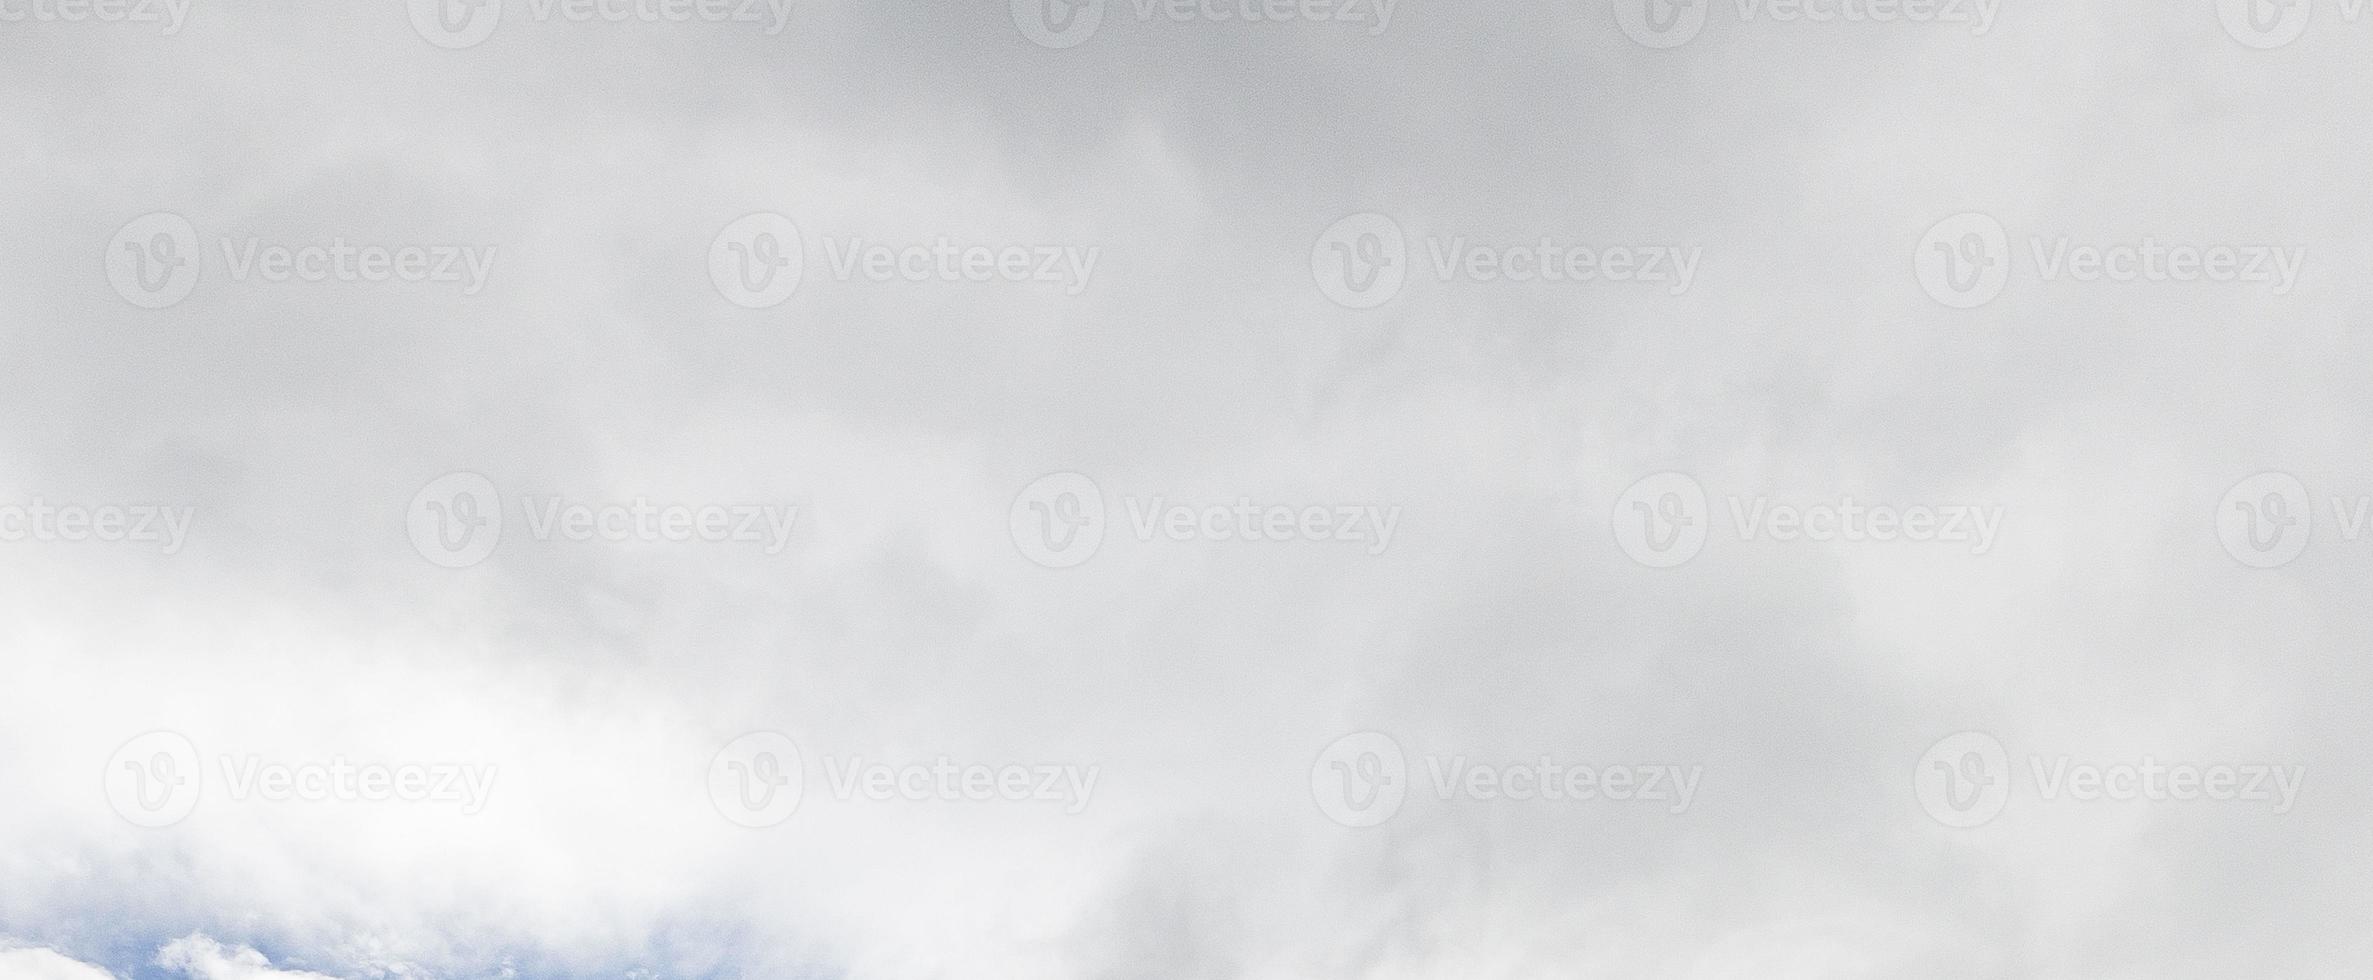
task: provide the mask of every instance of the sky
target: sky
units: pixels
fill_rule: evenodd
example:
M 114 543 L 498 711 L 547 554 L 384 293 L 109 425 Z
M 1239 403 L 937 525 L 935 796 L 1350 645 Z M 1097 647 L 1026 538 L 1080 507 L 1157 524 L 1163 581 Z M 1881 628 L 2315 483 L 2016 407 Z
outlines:
M 2151 6 L 1982 0 L 973 0 L 406 0 L 336 5 L 0 0 L 0 447 L 0 980 L 407 980 L 1753 978 L 2361 977 L 2373 963 L 2365 743 L 2373 500 L 2364 375 L 2365 71 L 2373 24 L 2356 0 L 2196 0 Z

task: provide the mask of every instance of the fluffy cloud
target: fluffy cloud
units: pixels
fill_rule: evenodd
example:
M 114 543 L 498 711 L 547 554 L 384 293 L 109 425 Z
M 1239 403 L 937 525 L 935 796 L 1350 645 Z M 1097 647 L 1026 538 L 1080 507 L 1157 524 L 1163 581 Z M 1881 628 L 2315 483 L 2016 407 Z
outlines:
M 72 959 L 49 949 L 25 947 L 10 948 L 0 943 L 0 978 L 7 980 L 115 980 L 114 975 L 104 969 Z
M 263 953 L 244 946 L 226 946 L 206 936 L 193 934 L 169 943 L 159 951 L 155 961 L 157 965 L 180 972 L 192 980 L 336 980 L 321 973 L 273 969 Z
M 341 976 L 1123 977 L 2347 975 L 2373 894 L 2356 841 L 2367 794 L 2340 779 L 2368 727 L 2355 552 L 2327 525 L 2300 566 L 2253 576 L 2206 533 L 2219 494 L 2245 474 L 2285 466 L 2336 492 L 2373 491 L 2353 283 L 2369 191 L 2329 136 L 2362 128 L 2362 59 L 2337 25 L 2274 54 L 2233 45 L 2205 6 L 2007 8 L 1985 36 L 1904 23 L 1715 22 L 1679 50 L 1632 44 L 1605 4 L 1411 2 L 1380 35 L 1327 23 L 1180 22 L 1118 2 L 1086 45 L 1050 51 L 1016 31 L 1006 4 L 803 3 L 786 33 L 512 18 L 477 49 L 424 44 L 396 5 L 201 5 L 178 36 L 64 21 L 0 29 L 0 181 L 0 500 L 185 503 L 198 519 L 176 555 L 84 542 L 0 542 L 0 931 L 210 980 L 282 977 L 254 947 Z M 2310 786 L 2287 816 L 2212 807 L 2028 807 L 1959 833 L 1920 812 L 1909 775 L 1934 739 L 1970 727 L 2046 755 L 2307 761 Z M 2312 257 L 2297 292 L 2038 281 L 2029 267 L 1986 309 L 1949 311 L 1920 293 L 1912 249 L 1931 222 L 1985 208 L 2024 235 L 2281 239 Z M 1611 544 L 1609 513 L 1632 480 L 1687 470 L 1719 494 L 2003 505 L 1997 549 L 1720 541 L 1683 569 L 1642 569 Z M 224 247 L 252 238 L 499 246 L 487 291 L 228 281 Z M 519 497 L 801 505 L 786 550 L 533 539 Z M 1685 296 L 1604 284 L 1435 281 L 1433 247 L 1540 241 L 1703 245 Z M 938 239 L 1101 249 L 1087 290 L 835 278 L 828 249 Z M 1433 765 L 1702 764 L 1691 809 L 1437 798 Z M 1132 505 L 1399 505 L 1393 547 L 1136 536 Z M 925 765 L 1098 765 L 1087 808 L 838 793 L 859 764 Z M 164 312 L 121 303 L 96 262 L 117 227 L 153 210 L 181 211 L 208 237 L 198 292 Z M 1379 310 L 1340 309 L 1312 284 L 1313 237 L 1348 213 L 1393 213 L 1421 275 Z M 759 209 L 791 215 L 810 239 L 802 288 L 767 312 L 726 303 L 704 265 L 716 229 Z M 782 731 L 805 753 L 805 799 L 784 824 L 752 830 L 721 818 L 707 782 L 713 755 L 746 731 Z M 1007 522 L 1024 486 L 1064 469 L 1091 474 L 1108 497 L 1105 547 L 1078 570 L 1029 564 Z M 413 494 L 449 471 L 484 473 L 513 521 L 484 565 L 433 567 L 406 540 Z M 1409 752 L 1410 800 L 1382 827 L 1339 826 L 1311 798 L 1326 745 L 1373 730 Z M 484 809 L 336 796 L 333 766 L 483 773 Z M 133 764 L 143 792 L 196 788 L 197 808 L 166 828 L 121 820 L 99 787 Z M 86 980 L 108 974 L 40 949 L 8 950 L 0 975 Z M 194 771 L 113 754 L 160 730 L 188 740 Z M 259 796 L 272 766 L 331 789 L 319 801 Z

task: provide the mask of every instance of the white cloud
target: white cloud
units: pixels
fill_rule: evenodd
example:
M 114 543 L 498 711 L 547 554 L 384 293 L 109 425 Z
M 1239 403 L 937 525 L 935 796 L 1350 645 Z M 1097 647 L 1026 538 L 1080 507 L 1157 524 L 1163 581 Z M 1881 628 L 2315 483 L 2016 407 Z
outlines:
M 174 40 L 61 22 L 1 34 L 0 126 L 0 420 L 0 500 L 173 500 L 200 509 L 182 553 L 0 543 L 0 921 L 49 938 L 99 919 L 192 980 L 287 978 L 258 952 L 357 978 L 390 963 L 479 977 L 519 952 L 581 973 L 1093 978 L 1164 964 L 1182 977 L 1662 975 L 1953 975 L 1974 948 L 2023 950 L 1995 974 L 2341 974 L 2373 891 L 2353 829 L 2364 800 L 2336 781 L 2366 724 L 2357 554 L 2327 523 L 2299 567 L 2250 576 L 2203 531 L 2217 493 L 2257 469 L 2294 466 L 2334 494 L 2372 491 L 2355 279 L 2330 272 L 2291 295 L 2020 280 L 1982 312 L 1948 312 L 1920 293 L 1909 250 L 1932 220 L 1977 207 L 2026 234 L 2295 240 L 2334 270 L 2364 267 L 2362 170 L 2326 137 L 2360 128 L 2363 70 L 2338 27 L 2277 55 L 2235 47 L 2200 3 L 2144 12 L 2030 4 L 1983 39 L 1902 24 L 1718 23 L 1682 51 L 1641 50 L 1598 3 L 1412 4 L 1381 39 L 1305 25 L 1140 22 L 1118 2 L 1090 45 L 1049 53 L 1016 34 L 1004 4 L 811 4 L 785 37 L 512 20 L 478 50 L 430 48 L 393 5 L 212 5 Z M 1937 735 L 1976 726 L 2026 749 L 2328 755 L 2290 817 L 2176 808 L 2031 808 L 1956 838 L 1919 813 L 1904 770 Z M 1719 493 L 1999 502 L 2012 508 L 1996 552 L 1719 543 L 1685 569 L 1649 574 L 1609 545 L 1606 503 L 1640 475 L 1688 469 Z M 1388 828 L 1351 833 L 1313 807 L 1306 776 L 1320 747 L 1362 729 L 1477 761 L 1706 762 L 1701 801 L 1686 817 L 1413 799 Z M 487 293 L 226 283 L 217 247 L 195 298 L 164 314 L 127 308 L 94 273 L 101 244 L 128 217 L 167 207 L 221 236 L 500 244 Z M 456 574 L 411 554 L 401 508 L 424 481 L 465 468 L 519 493 L 803 505 L 785 553 L 532 542 L 516 521 L 493 560 Z M 1415 281 L 1388 307 L 1354 316 L 1312 288 L 1312 235 L 1361 210 L 1391 211 L 1413 237 L 1704 244 L 1698 286 L 1680 299 L 1600 285 Z M 1088 812 L 832 800 L 821 757 L 922 762 L 1098 763 L 1106 775 Z M 832 280 L 821 238 L 915 244 L 938 238 L 1102 247 L 1089 292 Z M 339 757 L 499 768 L 487 810 L 228 800 L 223 756 L 303 765 Z M 1124 494 L 1186 503 L 1407 504 L 1393 551 L 1133 539 Z M 717 818 L 701 775 L 720 743 L 753 729 L 784 730 L 807 752 L 807 799 L 785 826 L 750 831 Z M 757 209 L 784 211 L 813 239 L 801 290 L 762 314 L 722 302 L 701 267 L 714 230 Z M 164 830 L 119 821 L 95 788 L 110 751 L 151 730 L 181 732 L 204 754 L 205 802 Z M 1105 550 L 1068 574 L 1021 561 L 1005 513 L 1028 480 L 1075 468 L 1111 494 Z M 6 950 L 0 980 L 106 977 L 48 950 Z M 2232 914 L 2234 895 L 2306 895 L 2288 915 Z
M 113 974 L 101 968 L 72 959 L 49 949 L 33 947 L 0 948 L 0 980 L 115 980 Z
M 156 965 L 180 971 L 192 980 L 336 980 L 323 974 L 311 972 L 274 969 L 262 953 L 244 946 L 226 946 L 204 935 L 193 934 L 167 944 L 156 956 Z

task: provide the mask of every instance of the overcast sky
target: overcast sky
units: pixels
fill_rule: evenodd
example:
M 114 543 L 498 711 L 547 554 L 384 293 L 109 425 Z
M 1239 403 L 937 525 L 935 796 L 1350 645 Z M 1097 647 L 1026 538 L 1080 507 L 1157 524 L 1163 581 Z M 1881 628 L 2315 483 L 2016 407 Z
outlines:
M 0 980 L 757 980 L 761 978 L 2362 977 L 2373 966 L 2367 777 L 2373 438 L 2362 338 L 2370 18 L 2351 0 L 2200 0 L 2154 5 L 1978 0 L 1083 0 L 390 0 L 361 4 L 0 0 L 0 634 Z

